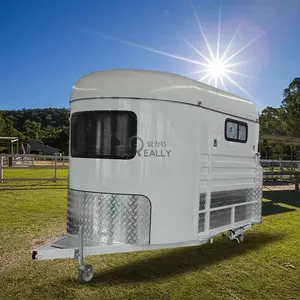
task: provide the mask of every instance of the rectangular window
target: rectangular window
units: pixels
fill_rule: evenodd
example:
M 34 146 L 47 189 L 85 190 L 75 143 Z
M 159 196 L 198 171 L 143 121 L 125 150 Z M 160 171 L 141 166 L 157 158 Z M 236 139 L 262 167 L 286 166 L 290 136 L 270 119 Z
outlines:
M 121 159 L 132 159 L 136 154 L 136 139 L 131 139 L 137 135 L 137 117 L 135 113 L 130 111 L 89 111 L 85 112 L 80 112 L 72 114 L 71 121 L 71 157 L 92 158 Z
M 231 141 L 236 142 L 245 143 L 247 142 L 248 134 L 248 127 L 247 123 L 238 121 L 237 120 L 227 119 L 226 118 L 225 125 L 225 138 L 227 141 Z
M 237 139 L 238 125 L 238 124 L 234 122 L 228 121 L 226 124 L 226 136 L 228 139 L 232 139 L 236 140 Z

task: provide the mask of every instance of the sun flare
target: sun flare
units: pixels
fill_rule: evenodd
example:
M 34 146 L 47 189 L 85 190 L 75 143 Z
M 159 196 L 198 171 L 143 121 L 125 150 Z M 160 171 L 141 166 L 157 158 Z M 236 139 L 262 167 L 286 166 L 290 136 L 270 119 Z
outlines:
M 258 78 L 235 70 L 237 66 L 253 62 L 253 60 L 243 60 L 245 61 L 238 60 L 238 55 L 262 37 L 266 32 L 262 32 L 239 49 L 233 52 L 233 45 L 236 38 L 241 29 L 242 25 L 238 26 L 223 53 L 220 53 L 221 27 L 221 6 L 220 4 L 218 23 L 218 29 L 216 42 L 216 51 L 214 51 L 209 42 L 194 6 L 191 0 L 191 7 L 198 26 L 205 46 L 207 50 L 208 54 L 204 54 L 193 44 L 182 36 L 179 35 L 180 39 L 199 55 L 199 60 L 192 59 L 188 57 L 163 51 L 121 39 L 96 32 L 97 34 L 109 39 L 157 54 L 189 63 L 199 67 L 196 71 L 182 75 L 189 76 L 193 76 L 193 78 L 199 81 L 213 86 L 217 88 L 219 87 L 228 92 L 227 84 L 231 84 L 245 94 L 249 98 L 261 105 L 263 104 L 259 101 L 258 101 L 237 82 L 232 76 L 233 75 L 257 79 Z M 202 75 L 197 78 L 195 78 L 197 74 Z

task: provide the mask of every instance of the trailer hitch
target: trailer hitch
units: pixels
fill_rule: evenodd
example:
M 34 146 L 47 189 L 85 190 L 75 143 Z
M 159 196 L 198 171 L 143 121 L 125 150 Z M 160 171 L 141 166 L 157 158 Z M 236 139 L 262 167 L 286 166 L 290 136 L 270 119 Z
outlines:
M 227 236 L 228 239 L 231 240 L 235 240 L 239 243 L 243 242 L 244 240 L 244 232 L 249 229 L 251 229 L 251 225 L 248 225 L 234 229 L 228 231 L 227 235 L 226 234 L 222 234 L 222 236 Z

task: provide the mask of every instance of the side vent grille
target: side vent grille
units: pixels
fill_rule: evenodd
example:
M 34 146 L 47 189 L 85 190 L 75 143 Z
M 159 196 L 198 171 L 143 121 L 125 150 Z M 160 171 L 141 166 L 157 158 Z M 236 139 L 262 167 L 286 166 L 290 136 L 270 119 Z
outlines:
M 198 225 L 198 231 L 199 233 L 204 231 L 205 229 L 205 213 L 201 213 L 199 214 Z
M 253 205 L 245 205 L 243 206 L 239 206 L 235 208 L 235 222 L 239 222 L 242 221 L 252 218 L 253 212 Z
M 239 190 L 222 191 L 216 192 L 212 192 L 211 195 L 211 208 L 215 208 L 229 205 L 233 205 L 237 204 L 244 203 L 251 201 L 251 189 L 241 189 Z
M 199 210 L 203 210 L 205 209 L 206 201 L 206 193 L 200 193 L 199 204 Z
M 198 232 L 204 232 L 205 230 L 205 213 L 203 212 L 201 213 L 199 213 L 198 222 Z M 205 210 L 206 206 L 206 193 L 200 193 L 199 200 L 199 211 L 201 211 Z
M 210 212 L 210 229 L 213 229 L 227 225 L 229 225 L 231 221 L 231 208 L 226 208 L 228 209 L 224 209 Z

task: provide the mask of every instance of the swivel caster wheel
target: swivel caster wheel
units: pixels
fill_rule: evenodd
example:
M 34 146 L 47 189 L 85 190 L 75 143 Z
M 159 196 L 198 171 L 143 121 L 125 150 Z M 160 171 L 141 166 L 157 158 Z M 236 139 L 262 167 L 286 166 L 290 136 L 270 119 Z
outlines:
M 235 238 L 235 240 L 239 243 L 243 242 L 244 240 L 244 235 L 241 235 Z
M 78 280 L 82 282 L 89 282 L 93 277 L 94 271 L 92 266 L 88 264 L 84 265 L 80 265 L 78 268 Z

